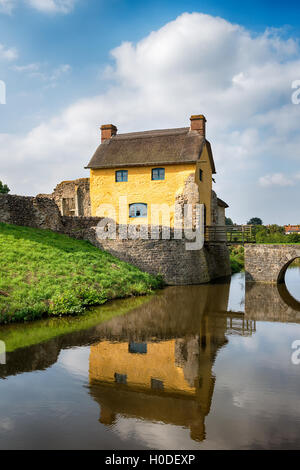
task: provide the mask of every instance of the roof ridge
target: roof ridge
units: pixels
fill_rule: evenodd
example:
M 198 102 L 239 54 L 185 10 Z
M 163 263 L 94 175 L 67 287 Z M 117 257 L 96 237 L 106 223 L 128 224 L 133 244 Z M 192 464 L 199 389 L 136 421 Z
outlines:
M 104 141 L 97 149 L 88 165 L 89 168 L 112 168 L 130 166 L 146 166 L 188 163 L 196 163 L 198 160 L 205 144 L 208 146 L 209 157 L 214 174 L 215 173 L 212 155 L 209 149 L 208 141 L 196 131 L 191 131 L 189 127 L 165 129 L 150 130 L 116 135 Z
M 135 138 L 163 136 L 162 135 L 168 136 L 166 135 L 183 134 L 189 131 L 189 127 L 184 127 L 182 128 L 162 129 L 158 129 L 143 131 L 134 132 L 119 134 L 117 134 L 111 138 L 111 140 L 128 139 Z

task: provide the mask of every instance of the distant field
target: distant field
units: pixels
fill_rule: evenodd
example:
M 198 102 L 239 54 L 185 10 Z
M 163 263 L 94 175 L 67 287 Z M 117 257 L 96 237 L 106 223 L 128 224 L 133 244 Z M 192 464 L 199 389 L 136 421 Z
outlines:
M 162 286 L 162 280 L 141 271 L 137 268 L 119 260 L 109 254 L 98 249 L 87 242 L 74 239 L 49 231 L 3 224 L 0 224 L 0 323 L 31 320 L 45 316 L 70 315 L 82 314 L 89 305 L 100 305 L 111 299 L 148 294 Z

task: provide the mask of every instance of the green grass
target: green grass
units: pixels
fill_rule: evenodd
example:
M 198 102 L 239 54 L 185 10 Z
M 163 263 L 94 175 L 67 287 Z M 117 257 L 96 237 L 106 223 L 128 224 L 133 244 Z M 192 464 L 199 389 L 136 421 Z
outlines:
M 123 315 L 149 301 L 153 297 L 149 296 L 142 296 L 113 301 L 99 307 L 94 307 L 86 312 L 85 315 L 75 316 L 53 317 L 24 323 L 5 325 L 1 326 L 0 333 L 0 340 L 5 342 L 6 352 L 11 352 L 17 349 L 27 347 L 47 341 L 57 337 L 71 333 L 87 330 L 93 327 L 109 320 L 114 317 Z
M 242 246 L 236 246 L 232 245 L 234 246 L 230 246 L 229 250 L 230 252 L 230 259 L 231 269 L 233 274 L 236 273 L 240 272 L 244 270 L 244 247 Z
M 142 272 L 137 268 L 121 261 L 91 245 L 89 242 L 77 240 L 49 231 L 3 224 L 0 225 L 0 324 L 21 321 L 29 321 L 47 316 L 76 315 L 84 313 L 87 307 L 94 305 L 100 305 L 112 299 L 148 294 L 162 286 L 162 279 Z

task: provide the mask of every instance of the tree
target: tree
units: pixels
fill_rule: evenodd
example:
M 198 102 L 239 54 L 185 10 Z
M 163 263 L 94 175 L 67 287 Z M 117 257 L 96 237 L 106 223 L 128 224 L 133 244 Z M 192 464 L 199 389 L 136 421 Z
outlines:
M 300 241 L 300 234 L 294 233 L 295 234 L 290 234 L 287 236 L 289 244 L 290 243 L 299 243 Z
M 285 234 L 285 230 L 283 226 L 278 226 L 277 224 L 273 224 L 268 226 L 268 230 L 270 234 L 274 234 L 278 233 L 283 235 Z
M 6 184 L 2 185 L 4 184 L 0 181 L 0 194 L 6 194 L 10 192 L 10 190 Z
M 254 217 L 250 219 L 247 223 L 247 225 L 263 225 L 263 221 L 259 218 L 258 217 Z
M 233 222 L 231 218 L 229 218 L 225 217 L 225 225 L 233 225 Z

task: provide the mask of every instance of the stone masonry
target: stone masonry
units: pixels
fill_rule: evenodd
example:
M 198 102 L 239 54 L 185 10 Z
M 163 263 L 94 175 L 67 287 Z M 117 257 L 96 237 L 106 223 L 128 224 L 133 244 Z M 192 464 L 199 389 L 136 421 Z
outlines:
M 36 228 L 47 229 L 59 232 L 62 231 L 63 227 L 60 213 L 57 206 L 53 200 L 42 197 L 30 197 L 2 194 L 0 194 L 0 222 L 11 224 Z
M 259 244 L 255 245 L 245 245 L 245 264 L 246 282 L 256 282 L 279 283 L 283 282 L 285 273 L 290 263 L 297 258 L 300 257 L 300 247 L 296 245 L 286 245 Z
M 158 228 L 159 234 L 159 239 L 128 239 L 122 240 L 118 235 L 116 239 L 109 239 L 99 240 L 97 237 L 95 223 L 101 219 L 93 218 L 71 218 L 63 217 L 64 233 L 76 238 L 88 240 L 92 244 L 110 253 L 120 259 L 136 266 L 142 270 L 155 275 L 160 273 L 168 285 L 184 285 L 205 283 L 217 278 L 230 276 L 231 272 L 228 249 L 225 244 L 218 244 L 209 246 L 199 250 L 186 250 L 186 239 L 177 240 L 173 238 L 173 233 L 171 230 L 171 239 L 166 240 L 162 239 L 162 227 Z
M 38 195 L 38 197 L 46 197 L 54 200 L 63 216 L 80 216 L 89 217 L 91 214 L 90 189 L 90 182 L 89 178 L 80 178 L 80 179 L 62 182 L 57 185 L 52 194 L 48 194 Z
M 32 198 L 20 196 L 0 195 L 0 222 L 51 230 L 68 235 L 74 238 L 86 240 L 95 246 L 110 253 L 120 259 L 136 266 L 142 270 L 154 274 L 161 274 L 168 285 L 182 285 L 206 283 L 214 279 L 231 275 L 228 249 L 225 243 L 207 246 L 200 250 L 186 250 L 186 239 L 174 239 L 171 230 L 171 239 L 162 239 L 163 228 L 158 226 L 158 239 L 122 239 L 117 235 L 116 239 L 110 239 L 98 240 L 96 232 L 96 227 L 101 218 L 89 217 L 71 217 L 61 216 L 57 206 L 54 201 L 45 197 Z

